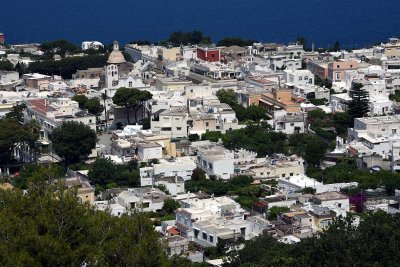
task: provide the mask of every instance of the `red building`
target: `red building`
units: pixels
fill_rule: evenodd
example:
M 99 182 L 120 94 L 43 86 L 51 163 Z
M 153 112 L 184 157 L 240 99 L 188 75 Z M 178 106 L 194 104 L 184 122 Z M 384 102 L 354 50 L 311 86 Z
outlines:
M 212 62 L 219 62 L 220 60 L 220 50 L 216 48 L 197 48 L 197 58 L 205 61 Z
M 4 44 L 5 42 L 5 38 L 4 34 L 0 32 L 0 44 Z

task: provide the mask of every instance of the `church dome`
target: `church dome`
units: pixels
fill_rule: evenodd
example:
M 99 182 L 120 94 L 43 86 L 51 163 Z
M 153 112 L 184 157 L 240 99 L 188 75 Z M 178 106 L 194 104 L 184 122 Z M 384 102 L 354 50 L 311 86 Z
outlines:
M 126 61 L 121 51 L 119 51 L 119 46 L 117 41 L 114 41 L 113 45 L 114 49 L 110 54 L 107 63 L 110 64 L 121 64 L 126 62 Z

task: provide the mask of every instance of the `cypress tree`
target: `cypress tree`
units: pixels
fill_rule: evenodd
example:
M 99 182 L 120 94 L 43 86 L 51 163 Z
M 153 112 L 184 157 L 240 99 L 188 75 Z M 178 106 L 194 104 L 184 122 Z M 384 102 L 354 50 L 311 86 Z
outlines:
M 352 99 L 349 104 L 349 108 L 348 113 L 353 118 L 351 119 L 364 117 L 369 111 L 369 94 L 364 88 L 363 90 L 363 85 L 360 83 L 353 83 L 352 88 L 349 93 L 349 94 Z

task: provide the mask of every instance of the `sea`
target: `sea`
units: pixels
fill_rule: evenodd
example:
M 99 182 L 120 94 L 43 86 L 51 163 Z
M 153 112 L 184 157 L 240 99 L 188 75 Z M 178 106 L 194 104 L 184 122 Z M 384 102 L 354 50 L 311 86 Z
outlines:
M 225 37 L 239 37 L 266 42 L 276 42 L 285 43 L 293 41 L 299 36 L 306 37 L 309 46 L 322 47 L 332 47 L 337 40 L 343 48 L 361 47 L 386 41 L 390 37 L 400 36 L 400 0 L 337 0 L 333 1 L 325 0 L 64 0 L 0 0 L 0 31 L 5 34 L 6 42 L 11 44 L 41 42 L 63 38 L 79 45 L 82 41 L 95 40 L 108 44 L 117 39 L 123 44 L 131 41 L 144 39 L 156 42 L 166 39 L 171 32 L 201 30 L 205 36 L 210 36 L 215 43 Z

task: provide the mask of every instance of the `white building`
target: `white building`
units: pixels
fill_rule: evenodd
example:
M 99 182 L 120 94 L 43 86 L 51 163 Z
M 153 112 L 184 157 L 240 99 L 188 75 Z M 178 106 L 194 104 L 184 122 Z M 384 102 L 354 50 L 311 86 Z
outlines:
M 122 192 L 118 195 L 116 199 L 116 203 L 125 208 L 125 212 L 129 213 L 136 210 L 143 211 L 156 211 L 162 209 L 164 202 L 166 198 L 166 194 L 160 190 L 156 188 L 134 188 Z
M 0 71 L 0 90 L 4 90 L 11 91 L 20 81 L 19 77 L 19 73 L 16 71 Z
M 158 159 L 162 158 L 162 145 L 159 144 L 154 142 L 141 142 L 136 145 L 138 159 L 141 161 L 147 161 L 151 159 Z
M 348 212 L 350 211 L 350 208 L 349 197 L 340 193 L 336 192 L 325 192 L 327 193 L 318 194 L 313 196 L 313 202 L 315 205 L 319 205 L 323 207 L 337 207 L 342 209 Z
M 154 164 L 150 167 L 140 168 L 140 173 L 142 184 L 142 186 L 150 185 L 152 184 L 152 180 L 154 176 L 167 177 L 173 177 L 177 176 L 182 178 L 185 181 L 190 180 L 193 171 L 196 167 L 196 163 L 189 157 L 180 157 L 175 159 L 161 159 L 158 164 Z
M 171 138 L 180 138 L 187 137 L 188 133 L 188 114 L 185 110 L 181 109 L 175 110 L 166 110 L 162 109 L 152 114 L 151 119 L 151 129 L 153 132 L 157 132 L 163 135 L 167 136 Z
M 229 179 L 232 174 L 234 174 L 234 165 L 235 161 L 234 157 L 234 153 L 222 147 L 210 147 L 208 148 L 198 148 L 197 155 L 197 163 L 200 168 L 207 173 L 208 176 L 215 176 L 222 179 Z
M 81 47 L 83 51 L 90 49 L 98 50 L 100 47 L 103 48 L 104 48 L 104 46 L 101 42 L 95 41 L 86 41 L 82 42 L 82 43 Z
M 314 85 L 314 75 L 311 71 L 307 70 L 293 70 L 289 69 L 283 71 L 283 78 L 286 82 L 286 85 L 289 86 L 299 87 L 300 86 L 310 86 Z

